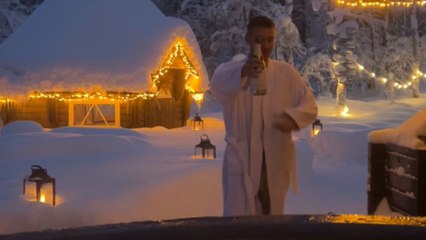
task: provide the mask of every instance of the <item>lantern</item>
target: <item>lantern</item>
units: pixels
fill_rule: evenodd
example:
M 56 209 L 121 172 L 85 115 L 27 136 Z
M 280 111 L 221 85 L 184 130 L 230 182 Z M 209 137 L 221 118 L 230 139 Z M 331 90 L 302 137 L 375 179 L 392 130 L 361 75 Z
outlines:
M 25 199 L 29 201 L 43 203 L 55 206 L 55 198 L 56 193 L 55 186 L 55 178 L 50 177 L 47 173 L 47 170 L 38 165 L 31 165 L 31 175 L 25 177 L 23 181 L 23 194 Z
M 200 130 L 204 129 L 204 124 L 202 118 L 200 117 L 198 113 L 196 113 L 194 117 L 191 118 L 191 129 L 194 130 Z
M 199 158 L 210 159 L 215 159 L 216 157 L 216 148 L 210 141 L 207 135 L 205 134 L 204 133 L 201 137 L 201 139 L 200 143 L 195 146 L 195 157 Z
M 323 125 L 320 121 L 319 119 L 316 119 L 312 125 L 311 136 L 313 137 L 319 134 L 322 129 L 323 129 Z

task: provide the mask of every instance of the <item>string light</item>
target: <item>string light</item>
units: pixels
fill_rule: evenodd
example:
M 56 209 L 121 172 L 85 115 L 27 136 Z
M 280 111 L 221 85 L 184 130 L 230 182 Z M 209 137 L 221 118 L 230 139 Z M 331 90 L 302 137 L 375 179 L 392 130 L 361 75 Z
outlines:
M 338 6 L 353 7 L 373 8 L 377 8 L 398 7 L 403 7 L 408 8 L 414 5 L 419 6 L 425 6 L 426 4 L 426 0 L 406 0 L 408 1 L 400 0 L 374 0 L 376 1 L 370 0 L 337 0 L 336 2 Z
M 340 116 L 344 117 L 348 117 L 352 115 L 349 114 L 349 108 L 346 104 L 339 112 Z
M 402 82 L 395 82 L 393 86 L 399 89 L 406 89 L 412 85 L 412 80 L 420 79 L 422 77 L 426 79 L 426 74 L 422 72 L 419 70 L 417 70 L 416 73 L 410 76 L 409 79 L 412 79 L 401 83 Z M 388 82 L 388 79 L 384 77 L 377 77 L 375 73 L 370 71 L 366 70 L 364 66 L 360 64 L 358 64 L 358 69 L 363 72 L 364 72 L 372 78 L 384 84 Z M 334 65 L 338 65 L 341 63 L 335 62 L 333 62 Z
M 117 101 L 124 102 L 139 99 L 149 99 L 157 96 L 158 92 L 145 92 L 141 93 L 127 92 L 120 92 L 108 91 L 103 93 L 98 91 L 92 92 L 86 92 L 78 91 L 72 92 L 68 91 L 60 92 L 52 92 L 35 92 L 29 95 L 29 99 L 54 99 L 61 101 L 82 100 L 80 101 L 96 99 L 110 101 L 112 102 Z M 158 89 L 158 85 L 161 80 L 161 76 L 165 75 L 175 62 L 176 58 L 180 57 L 181 58 L 185 68 L 185 89 L 192 94 L 194 100 L 201 101 L 203 97 L 203 94 L 194 90 L 193 86 L 190 86 L 189 79 L 192 77 L 199 80 L 199 76 L 184 50 L 182 42 L 177 41 L 173 46 L 173 48 L 164 61 L 161 68 L 154 74 L 151 74 L 151 79 L 155 88 Z M 0 103 L 4 103 L 11 102 L 11 99 L 0 96 Z
M 80 101 L 96 99 L 109 101 L 113 102 L 117 101 L 124 102 L 139 99 L 147 99 L 155 97 L 158 94 L 156 93 L 147 92 L 143 93 L 117 92 L 111 92 L 109 91 L 105 93 L 97 92 L 88 93 L 86 92 L 35 92 L 29 95 L 30 99 L 55 99 L 59 101 L 63 101 L 68 102 L 72 100 L 82 100 Z
M 193 98 L 196 102 L 201 101 L 203 100 L 204 92 L 195 92 L 191 93 L 191 94 Z
M 14 101 L 12 99 L 0 96 L 0 103 L 2 104 L 12 102 Z
M 171 52 L 168 56 L 163 63 L 161 67 L 155 74 L 151 74 L 151 78 L 155 87 L 158 87 L 159 84 L 162 76 L 166 74 L 172 66 L 175 61 L 176 57 L 181 57 L 183 61 L 185 68 L 185 83 L 186 81 L 185 88 L 190 92 L 195 92 L 195 91 L 189 84 L 189 79 L 190 77 L 194 77 L 195 79 L 199 79 L 199 76 L 197 72 L 184 51 L 182 43 L 178 41 L 179 42 L 176 42 Z

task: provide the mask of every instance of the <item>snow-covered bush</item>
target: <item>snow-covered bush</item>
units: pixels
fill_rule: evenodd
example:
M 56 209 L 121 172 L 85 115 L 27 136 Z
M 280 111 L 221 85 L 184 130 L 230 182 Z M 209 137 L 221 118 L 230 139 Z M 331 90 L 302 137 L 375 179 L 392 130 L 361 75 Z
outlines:
M 43 132 L 44 130 L 42 126 L 38 123 L 33 121 L 21 120 L 22 121 L 18 121 L 12 122 L 3 126 L 0 130 L 0 135 L 8 135 L 17 134 L 30 133 Z

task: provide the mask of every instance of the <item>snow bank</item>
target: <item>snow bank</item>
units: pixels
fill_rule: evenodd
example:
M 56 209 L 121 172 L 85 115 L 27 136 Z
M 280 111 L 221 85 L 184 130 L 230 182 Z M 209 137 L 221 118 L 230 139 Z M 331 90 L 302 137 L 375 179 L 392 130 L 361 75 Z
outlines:
M 23 120 L 21 121 L 16 121 L 6 125 L 0 128 L 0 135 L 23 134 L 21 133 L 33 133 L 44 132 L 44 130 L 42 126 L 36 122 L 32 121 L 29 121 Z
M 419 136 L 426 136 L 426 108 L 414 114 L 414 115 L 409 119 L 402 123 L 398 128 L 394 129 L 385 129 L 373 131 L 368 134 L 368 141 L 374 143 L 379 143 L 386 144 L 390 143 L 395 144 L 409 148 L 413 149 L 426 150 L 426 142 L 420 139 Z

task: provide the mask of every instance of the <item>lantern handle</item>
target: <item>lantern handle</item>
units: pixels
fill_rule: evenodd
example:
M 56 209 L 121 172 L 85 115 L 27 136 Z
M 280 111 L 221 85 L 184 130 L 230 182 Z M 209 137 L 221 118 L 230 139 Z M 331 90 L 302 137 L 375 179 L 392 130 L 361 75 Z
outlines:
M 31 169 L 34 170 L 38 169 L 39 170 L 43 170 L 43 168 L 39 165 L 34 164 L 34 165 L 31 166 Z
M 209 138 L 206 134 L 202 134 L 201 137 L 201 139 L 202 141 L 204 136 L 207 138 L 204 138 L 204 140 L 209 140 Z

